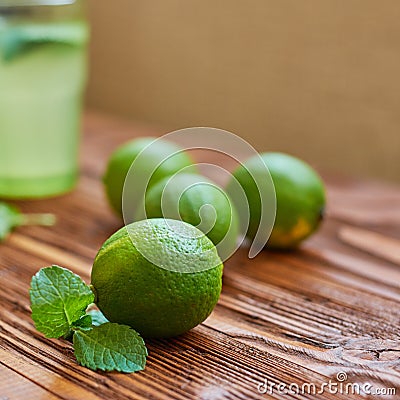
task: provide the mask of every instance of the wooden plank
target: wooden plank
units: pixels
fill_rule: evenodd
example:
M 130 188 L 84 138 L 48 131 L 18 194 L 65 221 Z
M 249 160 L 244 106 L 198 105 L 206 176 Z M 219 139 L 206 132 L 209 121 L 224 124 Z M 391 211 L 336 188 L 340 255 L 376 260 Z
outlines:
M 392 184 L 369 181 L 364 181 L 347 178 L 343 178 L 339 180 L 335 180 L 329 185 L 328 190 L 329 207 L 328 211 L 331 218 L 336 218 L 348 224 L 352 224 L 365 227 L 380 226 L 389 228 L 394 227 L 393 232 L 397 230 L 397 235 L 400 235 L 398 227 L 400 223 L 400 192 L 398 187 Z
M 396 212 L 399 189 L 358 181 L 342 179 L 329 179 L 329 202 L 328 217 L 320 231 L 295 252 L 284 253 L 264 251 L 253 260 L 248 260 L 245 248 L 239 250 L 225 265 L 223 294 L 214 312 L 204 323 L 182 336 L 166 340 L 146 340 L 150 355 L 145 371 L 133 374 L 107 373 L 91 371 L 77 365 L 70 342 L 45 339 L 34 327 L 30 315 L 28 290 L 31 278 L 41 267 L 55 263 L 74 270 L 89 282 L 92 261 L 104 240 L 121 226 L 121 222 L 108 207 L 100 180 L 108 156 L 115 147 L 133 136 L 155 134 L 151 127 L 135 126 L 91 113 L 86 122 L 81 163 L 83 172 L 76 191 L 62 197 L 34 202 L 16 202 L 26 212 L 54 212 L 58 218 L 58 224 L 52 228 L 38 227 L 19 228 L 0 248 L 0 360 L 6 379 L 0 382 L 7 382 L 6 397 L 21 398 L 21 393 L 35 393 L 30 398 L 97 399 L 257 399 L 261 397 L 283 399 L 344 399 L 350 396 L 329 393 L 288 395 L 277 393 L 261 395 L 257 386 L 267 378 L 269 382 L 301 385 L 308 382 L 320 385 L 334 379 L 338 372 L 346 372 L 349 381 L 397 388 L 400 394 L 400 271 L 393 262 L 342 242 L 337 233 L 344 228 L 371 230 L 387 237 L 397 238 L 396 228 L 389 215 Z M 388 251 L 380 241 L 379 250 Z
M 346 226 L 339 230 L 338 237 L 344 242 L 355 247 L 400 266 L 400 240 L 384 236 L 384 235 L 363 229 Z
M 0 321 L 1 330 L 0 335 L 1 342 L 0 351 L 0 358 L 3 364 L 32 380 L 39 383 L 50 392 L 56 393 L 64 399 L 108 399 L 114 396 L 123 399 L 145 398 L 140 396 L 140 392 L 134 395 L 129 391 L 114 383 L 110 373 L 110 378 L 77 365 L 74 359 L 72 345 L 64 341 L 57 341 L 45 340 L 28 328 L 18 324 L 14 328 L 15 320 L 10 313 L 8 322 Z
M 49 263 L 59 265 L 73 266 L 74 271 L 79 274 L 86 276 L 91 268 L 90 263 L 84 261 L 80 258 L 60 249 L 37 240 L 15 233 L 10 238 L 8 244 L 14 248 L 22 250 L 26 253 L 32 255 L 51 260 Z
M 12 370 L 8 369 L 0 360 L 0 400 L 20 400 L 24 399 L 47 400 L 56 400 L 62 398 L 49 392 L 30 380 L 25 378 Z

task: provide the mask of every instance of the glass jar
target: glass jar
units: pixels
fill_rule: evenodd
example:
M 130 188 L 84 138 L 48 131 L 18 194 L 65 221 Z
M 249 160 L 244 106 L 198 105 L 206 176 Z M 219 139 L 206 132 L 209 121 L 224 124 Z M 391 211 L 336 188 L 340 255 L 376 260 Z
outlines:
M 78 150 L 82 97 L 86 82 L 87 62 L 88 25 L 85 19 L 82 1 L 52 0 L 0 0 L 0 198 L 38 198 L 56 195 L 72 190 L 77 180 L 78 172 Z

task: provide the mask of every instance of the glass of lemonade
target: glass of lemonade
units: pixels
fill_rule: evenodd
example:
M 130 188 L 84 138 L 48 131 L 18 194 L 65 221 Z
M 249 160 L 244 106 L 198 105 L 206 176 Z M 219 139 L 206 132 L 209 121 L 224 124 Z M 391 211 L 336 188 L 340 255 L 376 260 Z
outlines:
M 83 91 L 86 81 L 88 26 L 84 18 L 83 3 L 78 0 L 0 0 L 0 198 L 38 198 L 57 195 L 71 190 L 77 181 L 78 169 L 78 148 Z

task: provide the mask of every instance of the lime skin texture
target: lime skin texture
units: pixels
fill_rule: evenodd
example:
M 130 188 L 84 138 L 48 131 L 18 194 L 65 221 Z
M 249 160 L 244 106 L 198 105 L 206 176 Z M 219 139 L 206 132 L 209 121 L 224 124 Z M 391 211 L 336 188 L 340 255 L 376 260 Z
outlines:
M 275 188 L 276 198 L 276 216 L 274 225 L 266 247 L 278 249 L 293 249 L 314 232 L 319 226 L 323 218 L 326 202 L 324 182 L 313 168 L 298 158 L 283 153 L 273 152 L 267 152 L 260 155 L 270 174 Z M 251 158 L 233 172 L 233 176 L 238 180 L 246 195 L 249 206 L 250 216 L 249 226 L 244 233 L 250 239 L 254 238 L 259 227 L 261 211 L 261 197 L 256 182 L 266 179 L 265 170 L 260 171 L 259 156 Z M 233 185 L 230 181 L 226 189 L 235 204 L 235 193 L 231 193 Z M 269 199 L 263 199 L 267 204 Z
M 94 261 L 91 277 L 91 283 L 97 305 L 109 321 L 129 325 L 146 338 L 165 338 L 179 335 L 193 328 L 205 320 L 213 310 L 219 298 L 222 286 L 223 265 L 213 243 L 201 231 L 189 224 L 180 221 L 158 218 L 134 222 L 116 232 L 103 244 Z
M 155 183 L 167 176 L 169 176 L 183 169 L 194 172 L 197 170 L 193 165 L 193 161 L 189 154 L 181 149 L 179 146 L 164 139 L 157 139 L 153 137 L 143 137 L 127 142 L 114 151 L 109 159 L 103 178 L 103 182 L 106 196 L 111 207 L 118 216 L 123 217 L 123 212 L 122 208 L 124 185 L 127 181 L 129 195 L 130 209 L 134 211 L 141 202 L 145 192 L 149 188 Z M 132 165 L 136 172 L 130 181 L 127 177 L 131 176 L 129 172 Z
M 167 177 L 158 182 L 149 189 L 145 197 L 145 204 L 140 207 L 137 212 L 137 219 L 165 217 L 180 220 L 192 224 L 204 232 L 216 246 L 220 255 L 223 260 L 227 259 L 235 250 L 239 227 L 237 211 L 225 191 L 205 176 L 191 173 L 179 173 L 171 177 Z

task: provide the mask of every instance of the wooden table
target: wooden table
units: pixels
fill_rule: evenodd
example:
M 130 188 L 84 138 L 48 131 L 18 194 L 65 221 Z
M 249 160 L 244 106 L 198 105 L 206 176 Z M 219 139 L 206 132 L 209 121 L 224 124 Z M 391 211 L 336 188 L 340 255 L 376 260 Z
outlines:
M 340 381 L 362 385 L 368 382 L 374 388 L 395 388 L 398 393 L 381 398 L 400 399 L 400 245 L 400 188 L 378 183 L 327 176 L 329 199 L 328 218 L 319 232 L 304 244 L 300 250 L 290 253 L 263 252 L 252 261 L 247 258 L 245 249 L 239 251 L 225 265 L 223 293 L 213 314 L 202 324 L 183 336 L 167 340 L 148 340 L 149 356 L 145 371 L 133 374 L 93 372 L 76 364 L 71 344 L 67 341 L 46 339 L 34 329 L 30 314 L 28 291 L 31 277 L 40 267 L 56 264 L 72 269 L 89 282 L 92 261 L 100 244 L 121 225 L 106 204 L 100 180 L 108 156 L 115 147 L 129 138 L 153 133 L 152 129 L 88 113 L 85 122 L 85 132 L 81 157 L 82 173 L 78 188 L 68 195 L 50 200 L 18 203 L 24 210 L 31 212 L 55 212 L 59 222 L 54 228 L 34 227 L 19 228 L 0 248 L 0 400 L 77 399 L 231 399 L 290 398 L 331 399 L 362 398 L 352 394 L 328 392 L 312 394 L 314 384 L 318 392 L 324 383 Z M 280 393 L 278 383 L 289 385 L 294 393 Z M 300 389 L 305 382 L 310 388 Z

